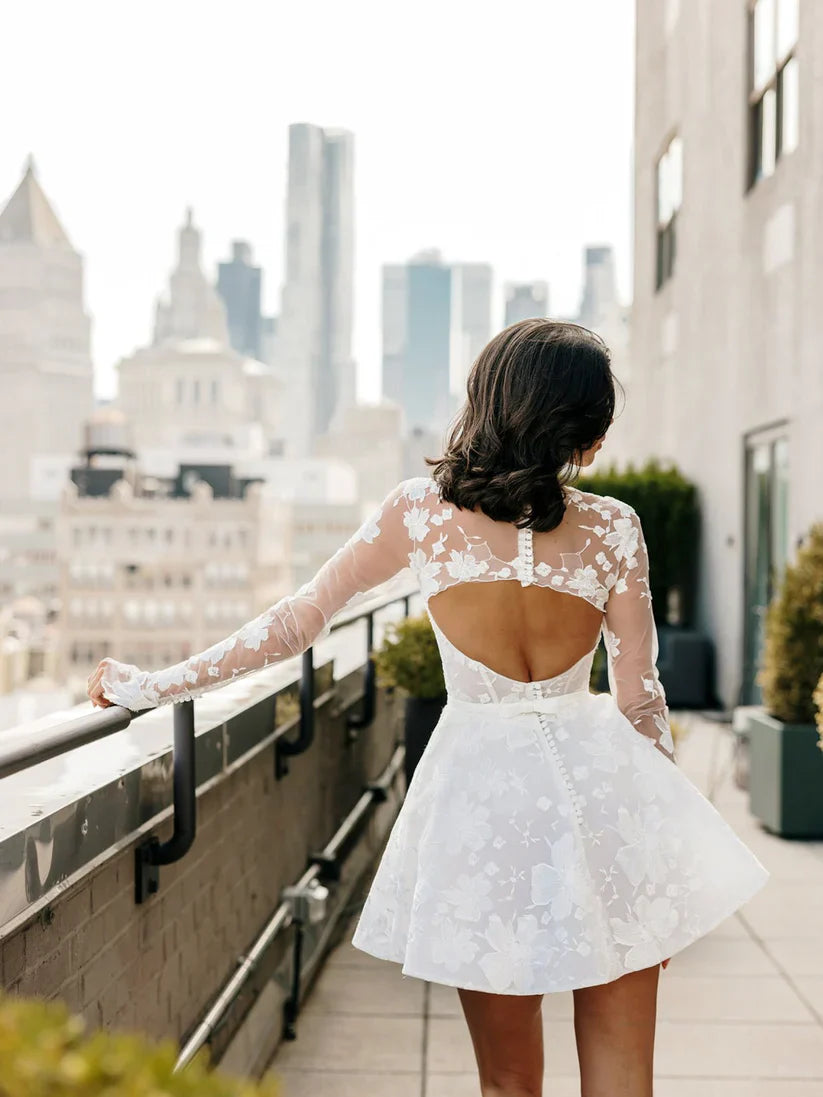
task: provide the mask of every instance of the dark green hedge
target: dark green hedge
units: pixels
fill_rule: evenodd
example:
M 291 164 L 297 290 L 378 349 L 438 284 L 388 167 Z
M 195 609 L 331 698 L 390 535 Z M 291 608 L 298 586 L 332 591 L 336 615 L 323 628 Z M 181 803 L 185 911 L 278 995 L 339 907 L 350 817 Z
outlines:
M 692 625 L 694 621 L 700 524 L 700 515 L 697 488 L 674 467 L 652 460 L 639 469 L 630 464 L 623 472 L 613 467 L 599 473 L 580 477 L 576 485 L 582 490 L 614 497 L 631 505 L 637 512 L 642 524 L 650 559 L 650 580 L 655 617 L 659 624 L 674 623 Z M 670 619 L 670 594 L 680 601 L 680 620 Z

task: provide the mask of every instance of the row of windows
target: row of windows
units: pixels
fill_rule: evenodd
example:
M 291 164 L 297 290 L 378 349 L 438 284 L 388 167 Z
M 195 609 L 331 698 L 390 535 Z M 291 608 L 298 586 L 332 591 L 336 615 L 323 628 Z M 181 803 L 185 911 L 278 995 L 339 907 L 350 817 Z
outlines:
M 127 600 L 123 605 L 123 617 L 125 622 L 131 625 L 166 626 L 191 623 L 194 611 L 192 603 L 148 599 L 144 601 Z M 115 614 L 115 604 L 111 599 L 73 598 L 69 603 L 69 615 L 73 623 L 94 623 L 111 621 Z M 236 600 L 212 601 L 204 602 L 203 609 L 204 619 L 210 622 L 236 622 L 241 625 L 249 617 L 249 606 L 246 601 Z
M 124 569 L 124 587 L 129 590 L 142 590 L 171 589 L 177 586 L 187 589 L 192 586 L 192 576 L 188 573 L 183 573 L 176 577 L 172 574 L 167 572 L 160 574 L 150 571 L 143 571 L 136 565 L 126 565 Z
M 799 0 L 751 0 L 749 14 L 749 166 L 747 183 L 749 187 L 773 174 L 778 160 L 797 148 L 799 132 L 799 83 L 798 64 L 795 54 L 799 30 Z M 676 253 L 676 230 L 678 214 L 683 200 L 683 144 L 680 135 L 670 138 L 656 165 L 656 242 L 655 285 L 659 290 L 674 272 Z
M 219 402 L 220 387 L 218 379 L 214 378 L 209 382 L 196 378 L 192 379 L 178 378 L 176 382 L 176 402 L 179 407 L 184 404 L 197 405 L 208 403 L 215 405 Z
M 75 561 L 69 564 L 68 573 L 70 583 L 77 586 L 92 585 L 102 587 L 113 587 L 115 577 L 115 567 L 113 563 L 105 561 Z
M 149 591 L 167 589 L 189 589 L 192 585 L 192 574 L 188 572 L 175 573 L 141 569 L 139 565 L 127 564 L 123 566 L 123 587 L 128 590 Z M 74 587 L 92 587 L 96 589 L 113 589 L 116 584 L 116 566 L 110 562 L 87 562 L 75 561 L 68 566 L 69 584 Z M 209 562 L 203 569 L 203 580 L 206 587 L 244 586 L 249 580 L 249 568 L 245 563 L 224 562 Z
M 180 529 L 169 527 L 162 529 L 152 526 L 130 527 L 125 531 L 125 537 L 130 546 L 169 546 L 180 540 L 183 546 L 189 548 L 191 541 L 191 530 L 187 527 Z M 243 547 L 247 544 L 248 532 L 242 525 L 208 530 L 205 543 L 210 547 Z M 111 527 L 90 525 L 74 526 L 72 533 L 74 547 L 96 544 L 110 546 L 113 541 L 113 531 Z

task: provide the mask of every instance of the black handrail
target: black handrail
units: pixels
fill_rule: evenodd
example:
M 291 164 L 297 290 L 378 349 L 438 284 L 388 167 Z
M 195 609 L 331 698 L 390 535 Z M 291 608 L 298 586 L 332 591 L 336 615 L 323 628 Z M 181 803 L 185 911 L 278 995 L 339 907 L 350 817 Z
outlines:
M 174 831 L 170 840 L 162 844 L 156 836 L 147 837 L 135 850 L 135 902 L 141 903 L 159 888 L 159 866 L 176 862 L 189 851 L 196 835 L 196 791 L 194 717 L 193 700 L 173 704 L 174 747 L 173 754 L 173 793 Z M 152 709 L 134 712 L 117 705 L 110 705 L 64 724 L 45 729 L 37 739 L 8 737 L 0 746 L 0 779 L 77 748 L 128 728 L 132 721 Z M 307 751 L 314 739 L 316 707 L 334 694 L 334 688 L 315 698 L 313 648 L 309 647 L 302 655 L 299 718 L 282 729 L 285 733 L 296 723 L 299 732 L 294 740 L 287 740 L 284 734 L 275 739 L 276 770 L 278 778 L 288 772 L 287 758 Z M 379 604 L 359 613 L 344 614 L 330 627 L 332 632 L 366 617 L 368 633 L 368 657 L 365 673 L 362 712 L 346 721 L 350 729 L 368 726 L 374 718 L 376 707 L 376 676 L 372 654 L 375 611 L 402 600 L 407 616 L 411 594 L 391 595 Z
M 21 737 L 15 743 L 13 733 L 8 737 L 10 741 L 0 746 L 0 780 L 37 764 L 54 758 L 76 748 L 96 741 L 127 728 L 142 712 L 134 713 L 115 704 L 102 709 L 99 709 L 63 724 L 56 725 L 44 730 L 35 743 L 30 737 Z
M 149 896 L 156 893 L 159 887 L 159 866 L 171 864 L 181 859 L 191 849 L 196 833 L 196 787 L 193 701 L 189 700 L 174 705 L 173 801 L 174 805 L 174 830 L 171 838 L 163 844 L 154 834 L 135 848 L 135 902 L 140 905 Z

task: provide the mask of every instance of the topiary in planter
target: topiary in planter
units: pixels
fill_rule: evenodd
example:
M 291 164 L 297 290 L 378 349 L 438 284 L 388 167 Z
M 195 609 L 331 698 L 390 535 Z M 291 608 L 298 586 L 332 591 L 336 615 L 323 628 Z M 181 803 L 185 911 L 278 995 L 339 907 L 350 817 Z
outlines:
M 404 728 L 406 789 L 410 786 L 415 771 L 441 715 L 446 699 L 446 690 L 441 658 L 435 635 L 427 614 L 423 613 L 389 624 L 382 646 L 374 655 L 378 684 L 392 688 L 397 687 L 406 694 Z
M 388 624 L 382 647 L 374 653 L 378 684 L 389 687 L 398 687 L 411 697 L 426 699 L 445 699 L 446 691 L 441 659 L 434 632 L 426 614 L 421 614 Z
M 769 830 L 784 837 L 823 839 L 823 759 L 816 725 L 814 695 L 823 670 L 823 524 L 813 528 L 795 563 L 787 568 L 779 592 L 771 604 L 766 617 L 764 657 L 759 679 L 763 691 L 764 711 L 752 710 L 747 717 L 750 766 L 749 786 L 751 811 Z
M 279 1097 L 281 1090 L 273 1078 L 257 1084 L 209 1071 L 203 1053 L 179 1073 L 173 1073 L 178 1050 L 170 1040 L 157 1045 L 142 1036 L 96 1031 L 87 1035 L 82 1019 L 71 1014 L 63 1003 L 5 997 L 0 991 L 0 1094 L 4 1097 Z
M 813 526 L 807 541 L 798 553 L 796 563 L 787 567 L 783 581 L 767 612 L 763 666 L 759 678 L 765 706 L 771 715 L 788 724 L 815 724 L 814 693 L 823 672 L 823 523 Z

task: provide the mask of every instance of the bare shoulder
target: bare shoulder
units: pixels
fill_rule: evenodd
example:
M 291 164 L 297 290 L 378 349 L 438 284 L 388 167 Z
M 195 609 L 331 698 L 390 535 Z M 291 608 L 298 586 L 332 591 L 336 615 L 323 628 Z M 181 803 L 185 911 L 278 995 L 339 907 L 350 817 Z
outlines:
M 590 512 L 611 523 L 618 519 L 636 517 L 636 510 L 627 503 L 610 496 L 600 495 L 574 487 L 567 489 L 567 497 L 570 504 L 583 513 Z

